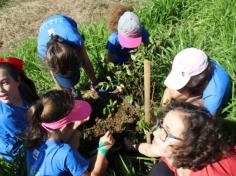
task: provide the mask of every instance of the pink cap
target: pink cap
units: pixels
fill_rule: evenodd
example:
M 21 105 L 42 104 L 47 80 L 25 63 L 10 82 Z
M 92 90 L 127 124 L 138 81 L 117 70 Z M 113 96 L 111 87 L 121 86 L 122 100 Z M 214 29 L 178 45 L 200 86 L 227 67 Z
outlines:
M 174 59 L 172 65 L 172 69 L 171 71 L 164 82 L 164 83 L 167 87 L 171 89 L 178 90 L 184 87 L 188 83 L 192 76 L 195 76 L 201 73 L 207 68 L 208 64 L 208 57 L 206 53 L 199 49 L 195 48 L 186 48 L 177 54 Z
M 142 42 L 141 27 L 140 21 L 138 16 L 132 12 L 127 11 L 121 16 L 118 22 L 118 38 L 120 45 L 126 48 L 137 48 L 141 43 Z
M 61 119 L 55 122 L 47 123 L 40 123 L 42 124 L 40 125 L 48 131 L 52 131 L 56 129 L 58 129 L 70 123 L 77 121 L 81 121 L 85 119 L 91 115 L 92 109 L 89 103 L 85 101 L 79 100 L 74 100 L 74 106 L 72 110 L 68 115 Z

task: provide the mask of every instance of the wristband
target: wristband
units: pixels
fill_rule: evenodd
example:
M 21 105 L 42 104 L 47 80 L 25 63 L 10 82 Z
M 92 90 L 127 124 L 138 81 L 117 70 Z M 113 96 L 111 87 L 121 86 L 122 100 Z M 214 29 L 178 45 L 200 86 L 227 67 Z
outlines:
M 102 148 L 98 148 L 98 152 L 99 152 L 105 156 L 107 155 L 108 151 L 107 149 Z

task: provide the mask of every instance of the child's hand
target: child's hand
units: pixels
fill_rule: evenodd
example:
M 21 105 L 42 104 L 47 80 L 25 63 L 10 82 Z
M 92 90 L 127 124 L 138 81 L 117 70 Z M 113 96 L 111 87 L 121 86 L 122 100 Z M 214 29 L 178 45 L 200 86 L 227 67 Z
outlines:
M 105 149 L 108 150 L 114 145 L 115 141 L 113 137 L 111 132 L 109 131 L 107 131 L 104 136 L 101 137 L 99 143 L 100 144 L 107 144 L 102 147 L 103 148 Z

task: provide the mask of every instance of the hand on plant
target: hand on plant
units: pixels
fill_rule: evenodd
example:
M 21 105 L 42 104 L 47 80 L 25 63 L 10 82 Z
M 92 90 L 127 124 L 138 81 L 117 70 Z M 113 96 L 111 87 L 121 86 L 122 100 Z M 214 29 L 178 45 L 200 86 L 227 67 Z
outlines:
M 99 143 L 100 144 L 106 144 L 101 147 L 105 149 L 108 150 L 114 145 L 115 141 L 115 139 L 113 137 L 111 132 L 109 131 L 107 131 L 104 136 L 101 137 Z

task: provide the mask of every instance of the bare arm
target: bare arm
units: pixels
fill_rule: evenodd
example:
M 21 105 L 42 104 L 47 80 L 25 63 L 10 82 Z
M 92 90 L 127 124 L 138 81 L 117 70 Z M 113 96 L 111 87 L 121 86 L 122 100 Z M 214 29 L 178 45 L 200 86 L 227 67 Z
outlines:
M 190 92 L 188 90 L 182 89 L 184 90 L 179 90 L 179 91 L 167 88 L 166 88 L 164 92 L 164 94 L 162 98 L 161 105 L 164 106 L 169 103 L 172 99 L 174 99 L 178 101 L 185 101 L 183 102 L 187 101 L 187 100 L 190 96 Z
M 92 82 L 93 84 L 97 84 L 97 79 L 96 79 L 94 70 L 90 61 L 88 57 L 87 50 L 86 52 L 85 46 L 82 46 L 82 47 L 78 49 L 78 54 L 81 59 L 82 57 L 82 61 L 83 65 L 82 65 L 85 70 L 86 73 Z
M 108 162 L 105 155 L 98 150 L 96 159 L 94 165 L 93 169 L 92 169 L 91 173 L 87 172 L 84 174 L 82 175 L 85 176 L 99 176 L 103 175 L 103 174 L 105 171 L 107 167 L 108 163 Z M 100 138 L 100 141 L 104 142 L 108 142 L 109 144 L 110 145 L 105 145 L 103 148 L 103 149 L 108 150 L 111 148 L 115 141 L 112 136 L 112 135 L 108 130 L 104 136 Z
M 152 144 L 146 143 L 141 143 L 137 145 L 137 146 L 138 147 L 134 146 L 138 151 L 140 153 L 146 156 L 151 157 L 160 157 L 156 155 L 153 151 L 154 149 Z

